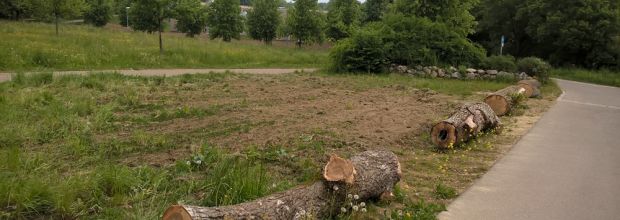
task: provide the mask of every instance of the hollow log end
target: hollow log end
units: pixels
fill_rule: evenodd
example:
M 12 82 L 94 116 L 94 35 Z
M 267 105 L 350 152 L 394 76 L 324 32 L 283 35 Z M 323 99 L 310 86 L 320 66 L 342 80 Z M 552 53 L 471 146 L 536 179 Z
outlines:
M 170 207 L 165 211 L 162 219 L 165 220 L 192 220 L 192 218 L 189 212 L 181 205 L 174 205 Z
M 355 177 L 356 172 L 354 167 L 352 163 L 348 160 L 341 158 L 336 155 L 331 155 L 329 162 L 325 165 L 324 170 L 323 177 L 328 181 L 332 182 L 336 182 L 343 181 L 348 184 L 353 184 Z
M 453 145 L 456 144 L 457 139 L 456 128 L 455 126 L 449 123 L 445 122 L 441 122 L 437 124 L 431 129 L 431 139 L 434 145 L 441 148 L 448 148 Z
M 492 94 L 485 98 L 484 102 L 490 106 L 497 116 L 502 116 L 508 113 L 510 109 L 510 103 L 506 98 L 506 97 L 500 95 Z

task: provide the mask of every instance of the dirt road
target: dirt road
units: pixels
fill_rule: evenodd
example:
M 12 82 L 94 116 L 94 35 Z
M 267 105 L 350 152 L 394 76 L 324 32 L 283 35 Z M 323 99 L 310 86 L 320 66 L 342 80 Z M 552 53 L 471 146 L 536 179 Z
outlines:
M 116 72 L 127 75 L 142 76 L 176 76 L 185 74 L 190 73 L 190 74 L 201 73 L 209 73 L 213 72 L 217 73 L 228 72 L 238 73 L 257 74 L 282 74 L 293 73 L 297 71 L 312 72 L 317 71 L 317 69 L 313 68 L 288 69 L 278 68 L 267 68 L 265 69 L 154 69 L 132 70 L 133 69 L 125 70 L 104 70 L 82 71 L 55 71 L 54 74 L 60 75 L 75 74 L 82 75 L 91 73 L 112 72 Z M 11 79 L 11 73 L 0 73 L 0 82 L 7 81 Z
M 609 87 L 562 80 L 558 80 L 559 85 L 565 92 L 556 105 L 548 112 L 542 118 L 529 133 L 522 138 L 513 149 L 467 191 L 453 202 L 446 212 L 439 214 L 439 219 L 447 220 L 451 219 L 468 220 L 502 219 L 506 220 L 519 219 L 618 219 L 620 212 L 620 145 L 616 139 L 620 133 L 616 130 L 620 127 L 620 88 Z

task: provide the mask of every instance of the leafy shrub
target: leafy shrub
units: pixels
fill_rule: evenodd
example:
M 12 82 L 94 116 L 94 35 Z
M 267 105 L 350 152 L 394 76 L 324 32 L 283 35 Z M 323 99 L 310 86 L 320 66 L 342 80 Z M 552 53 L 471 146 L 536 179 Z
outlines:
M 111 18 L 112 8 L 111 2 L 108 0 L 89 0 L 87 2 L 89 7 L 86 11 L 84 15 L 84 19 L 85 23 L 89 23 L 95 25 L 93 26 L 101 27 L 105 26 Z
M 433 22 L 425 18 L 409 17 L 399 14 L 394 15 L 389 15 L 384 18 L 384 22 L 389 30 L 385 32 L 387 44 L 390 48 L 388 53 L 390 60 L 394 63 L 404 65 L 435 65 L 444 64 L 456 66 L 462 65 L 473 66 L 477 66 L 485 56 L 485 52 L 483 48 L 460 35 L 443 23 Z
M 487 69 L 497 70 L 500 71 L 515 72 L 517 69 L 515 58 L 511 56 L 491 56 L 482 60 L 481 67 Z
M 536 77 L 541 83 L 546 84 L 549 79 L 549 75 L 551 68 L 549 64 L 539 58 L 533 57 L 529 57 L 521 59 L 517 62 L 517 67 L 520 72 L 526 72 L 529 76 Z
M 204 31 L 207 24 L 207 8 L 201 5 L 200 1 L 194 0 L 186 0 L 184 1 L 179 1 L 175 9 L 175 16 L 174 16 L 177 20 L 177 24 L 176 26 L 179 31 L 186 34 L 186 36 L 191 37 L 198 35 Z
M 382 30 L 379 24 L 375 24 L 359 30 L 353 34 L 350 38 L 342 40 L 334 47 L 330 53 L 332 60 L 332 69 L 338 72 L 358 72 L 377 73 L 384 72 L 388 64 L 388 60 L 384 41 L 382 35 L 383 35 Z

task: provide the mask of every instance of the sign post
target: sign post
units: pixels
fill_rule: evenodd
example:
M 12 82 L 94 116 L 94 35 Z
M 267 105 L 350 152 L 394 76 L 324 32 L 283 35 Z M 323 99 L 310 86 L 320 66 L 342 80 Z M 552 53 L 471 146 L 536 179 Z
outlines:
M 501 37 L 501 43 L 500 52 L 500 56 L 504 55 L 503 54 L 503 48 L 505 44 L 505 37 L 503 34 Z

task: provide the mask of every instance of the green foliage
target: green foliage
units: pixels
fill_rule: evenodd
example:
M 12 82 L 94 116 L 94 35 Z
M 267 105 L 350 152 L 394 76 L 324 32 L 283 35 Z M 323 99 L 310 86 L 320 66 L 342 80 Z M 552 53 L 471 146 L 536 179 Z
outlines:
M 387 10 L 388 2 L 387 0 L 367 0 L 363 5 L 363 22 L 365 23 L 381 21 L 384 13 Z
M 318 9 L 317 0 L 298 0 L 294 2 L 294 7 L 289 10 L 289 14 L 287 18 L 287 24 L 290 29 L 290 34 L 297 40 L 299 45 L 315 42 L 323 42 L 323 35 L 322 31 L 324 23 L 323 16 Z
M 457 195 L 457 193 L 455 189 L 440 183 L 436 185 L 434 193 L 436 198 L 439 199 L 448 199 L 455 198 Z
M 326 28 L 325 32 L 327 37 L 331 39 L 336 41 L 344 38 L 349 37 L 354 28 L 359 25 L 361 14 L 361 7 L 360 3 L 356 0 L 334 0 L 329 2 L 328 8 Z
M 176 26 L 178 31 L 186 34 L 187 36 L 192 37 L 198 35 L 204 31 L 207 25 L 207 8 L 201 4 L 200 0 L 179 0 L 176 5 L 174 9 L 174 16 L 177 20 Z
M 100 27 L 104 26 L 108 23 L 111 18 L 112 14 L 112 6 L 110 0 L 87 0 L 88 8 L 84 14 L 84 22 L 92 24 L 95 26 Z
M 118 15 L 119 24 L 126 27 L 128 26 L 127 21 L 128 23 L 127 18 L 128 12 L 127 7 L 131 7 L 133 0 L 115 0 L 115 5 L 114 3 L 115 8 L 114 8 L 116 15 Z
M 211 39 L 220 38 L 225 42 L 229 42 L 233 39 L 240 39 L 240 34 L 243 30 L 243 25 L 242 18 L 240 14 L 240 8 L 238 0 L 216 0 L 210 4 L 208 13 L 209 35 Z
M 0 2 L 0 18 L 5 18 L 9 19 L 18 20 L 31 16 L 32 8 L 32 0 L 4 0 Z
M 280 14 L 278 11 L 278 7 L 279 3 L 278 0 L 254 0 L 252 3 L 253 9 L 249 12 L 247 17 L 248 21 L 249 35 L 254 39 L 263 41 L 267 44 L 271 44 L 271 43 L 276 36 L 277 29 L 280 23 Z
M 483 59 L 480 65 L 481 65 L 482 68 L 490 70 L 494 70 L 510 72 L 516 72 L 517 70 L 516 61 L 514 57 L 510 56 L 491 56 Z
M 396 0 L 392 7 L 392 11 L 410 16 L 427 18 L 434 22 L 444 23 L 452 30 L 460 35 L 460 36 L 465 37 L 469 34 L 474 33 L 474 29 L 476 24 L 474 16 L 469 12 L 478 2 L 478 0 L 449 0 L 437 1 L 415 0 Z
M 482 43 L 491 51 L 499 52 L 499 40 L 501 35 L 505 35 L 508 40 L 504 51 L 517 57 L 538 56 L 550 61 L 553 65 L 577 65 L 590 68 L 615 67 L 620 63 L 620 50 L 617 39 L 620 34 L 620 5 L 617 1 L 597 0 L 587 0 L 583 1 L 571 0 L 567 1 L 559 0 L 529 0 L 525 1 L 511 0 L 483 0 L 479 7 L 477 16 L 480 21 L 480 31 L 472 38 Z
M 351 38 L 345 39 L 340 41 L 335 45 L 330 54 L 332 61 L 332 69 L 337 72 L 355 72 L 378 73 L 384 72 L 389 63 L 388 60 L 387 50 L 384 44 L 383 29 L 376 27 L 380 24 L 376 24 L 358 30 Z
M 446 210 L 445 205 L 425 202 L 424 200 L 419 200 L 418 202 L 412 203 L 406 203 L 404 208 L 401 210 L 393 210 L 388 213 L 383 214 L 390 219 L 407 220 L 436 220 L 436 215 L 441 212 Z
M 425 18 L 409 17 L 399 14 L 384 16 L 384 22 L 389 29 L 385 34 L 387 39 L 386 45 L 390 45 L 389 58 L 392 63 L 407 65 L 423 65 L 427 66 L 440 64 L 456 66 L 462 65 L 473 66 L 477 66 L 485 56 L 485 51 L 478 45 L 473 43 L 466 38 L 453 31 L 450 27 L 442 23 L 433 22 Z
M 129 12 L 130 22 L 130 26 L 134 29 L 140 31 L 144 31 L 148 33 L 159 32 L 163 31 L 163 20 L 167 18 L 171 15 L 171 6 L 169 0 L 135 0 L 131 6 Z
M 41 0 L 39 1 L 32 1 L 32 11 L 34 17 L 46 21 L 54 21 L 55 25 L 56 33 L 57 36 L 59 33 L 59 20 L 61 19 L 74 18 L 80 16 L 87 7 L 86 3 L 82 0 Z
M 517 62 L 517 67 L 520 72 L 524 72 L 531 76 L 536 77 L 541 83 L 545 84 L 549 81 L 549 77 L 551 68 L 549 64 L 539 58 L 533 57 L 529 57 L 521 59 Z

